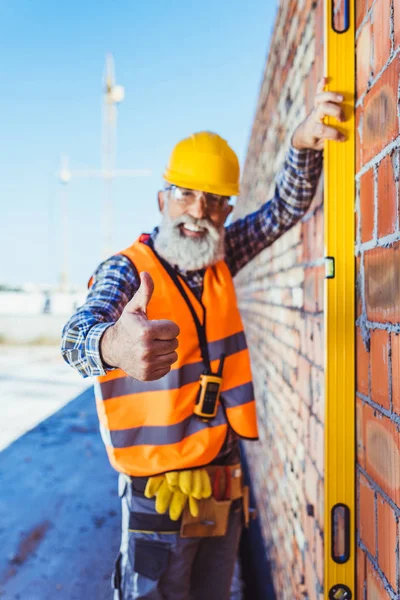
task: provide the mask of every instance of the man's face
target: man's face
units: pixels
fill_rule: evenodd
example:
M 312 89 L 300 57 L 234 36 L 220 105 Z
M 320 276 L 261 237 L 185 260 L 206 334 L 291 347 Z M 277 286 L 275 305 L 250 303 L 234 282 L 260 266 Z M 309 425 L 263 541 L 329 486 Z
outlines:
M 196 219 L 207 219 L 212 225 L 218 229 L 223 225 L 231 212 L 233 207 L 229 203 L 229 197 L 221 196 L 214 194 L 173 186 L 170 189 L 159 193 L 159 206 L 163 215 L 166 208 L 169 216 L 172 220 L 176 220 L 183 215 L 188 215 Z M 182 227 L 182 234 L 190 237 L 201 237 L 206 232 L 198 232 L 197 236 L 191 231 Z M 169 201 L 165 202 L 167 193 Z
M 195 270 L 214 264 L 224 257 L 224 224 L 233 207 L 229 203 L 229 198 L 199 191 L 172 186 L 159 194 L 158 199 L 163 218 L 155 243 L 156 249 L 166 260 L 184 270 Z

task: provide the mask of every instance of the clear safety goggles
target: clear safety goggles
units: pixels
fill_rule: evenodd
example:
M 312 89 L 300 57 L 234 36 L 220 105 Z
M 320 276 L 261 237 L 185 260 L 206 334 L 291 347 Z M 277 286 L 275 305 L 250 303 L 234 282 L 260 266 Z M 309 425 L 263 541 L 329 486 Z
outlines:
M 199 198 L 204 198 L 208 212 L 213 213 L 218 212 L 226 208 L 230 200 L 230 196 L 225 196 L 208 192 L 199 191 L 181 187 L 174 185 L 169 185 L 164 189 L 169 192 L 177 204 L 186 207 L 193 205 Z

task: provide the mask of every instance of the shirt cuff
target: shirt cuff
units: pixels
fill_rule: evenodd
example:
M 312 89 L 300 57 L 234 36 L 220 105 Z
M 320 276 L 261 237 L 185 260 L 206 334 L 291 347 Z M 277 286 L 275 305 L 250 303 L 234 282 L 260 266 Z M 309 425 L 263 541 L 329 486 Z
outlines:
M 297 171 L 300 171 L 305 178 L 315 178 L 318 173 L 322 170 L 323 151 L 308 149 L 296 149 L 291 142 L 287 155 L 287 164 Z
M 100 350 L 100 342 L 103 335 L 107 328 L 115 324 L 112 322 L 108 322 L 106 323 L 100 323 L 93 326 L 88 333 L 85 340 L 85 354 L 87 361 L 91 376 L 96 376 L 105 375 L 107 371 L 112 370 L 115 368 L 108 365 L 103 361 Z

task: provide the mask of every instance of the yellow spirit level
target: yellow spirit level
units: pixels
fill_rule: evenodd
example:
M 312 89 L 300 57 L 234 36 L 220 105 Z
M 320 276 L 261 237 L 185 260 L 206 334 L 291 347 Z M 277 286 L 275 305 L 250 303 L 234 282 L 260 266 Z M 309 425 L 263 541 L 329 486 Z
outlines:
M 355 196 L 355 0 L 344 0 L 340 5 L 340 10 L 334 10 L 338 3 L 333 0 L 325 0 L 325 74 L 328 78 L 326 90 L 344 94 L 345 122 L 338 127 L 346 136 L 346 142 L 326 141 L 324 152 L 324 176 L 325 180 L 324 201 L 324 230 L 326 279 L 325 284 L 325 405 L 325 567 L 324 598 L 331 600 L 355 600 L 355 369 L 355 256 L 354 252 L 355 236 L 354 210 Z M 327 116 L 324 123 L 338 128 L 337 120 Z

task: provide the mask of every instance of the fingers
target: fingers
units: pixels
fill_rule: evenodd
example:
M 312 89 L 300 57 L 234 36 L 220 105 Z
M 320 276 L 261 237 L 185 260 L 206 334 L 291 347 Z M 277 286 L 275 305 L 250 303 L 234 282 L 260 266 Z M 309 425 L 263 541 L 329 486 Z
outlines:
M 166 375 L 171 371 L 171 367 L 165 367 L 165 368 L 153 370 L 151 374 L 146 380 L 147 381 L 157 380 L 160 379 Z
M 324 93 L 317 94 L 315 98 L 315 106 L 322 103 L 327 102 L 340 103 L 344 101 L 344 96 L 335 92 L 322 92 Z
M 326 125 L 322 123 L 316 123 L 314 133 L 315 136 L 323 140 L 328 139 L 326 140 L 344 141 L 346 140 L 346 136 L 336 129 L 332 127 Z
M 154 340 L 152 347 L 153 352 L 154 356 L 164 356 L 172 353 L 177 349 L 179 344 L 176 338 L 172 340 L 163 341 L 159 340 Z
M 176 351 L 169 353 L 169 354 L 158 357 L 157 364 L 157 369 L 161 369 L 168 368 L 174 364 L 178 359 L 178 355 Z
M 329 91 L 325 91 L 325 87 L 328 82 L 328 77 L 322 77 L 317 83 L 315 103 L 317 104 L 323 102 L 329 101 L 334 102 L 343 102 L 344 98 L 343 94 L 335 92 Z
M 147 307 L 150 301 L 154 291 L 154 283 L 152 278 L 150 274 L 146 272 L 142 272 L 140 275 L 141 280 L 141 284 L 138 290 L 130 301 L 125 308 L 126 311 L 132 313 L 143 312 L 141 313 L 147 314 Z
M 316 106 L 315 113 L 317 120 L 321 121 L 326 116 L 331 116 L 342 122 L 345 120 L 345 116 L 344 111 L 342 107 L 336 104 L 330 102 L 326 102 Z
M 152 339 L 157 340 L 173 340 L 177 338 L 180 334 L 180 330 L 177 324 L 172 321 L 168 320 L 153 320 L 155 321 L 150 321 L 151 325 L 151 335 Z
M 327 77 L 323 77 L 318 81 L 317 86 L 317 93 L 320 93 L 324 91 L 324 88 L 327 82 Z

